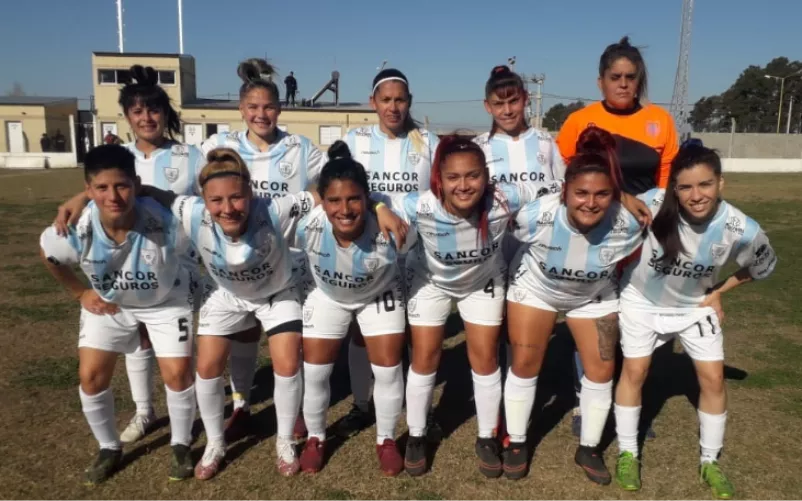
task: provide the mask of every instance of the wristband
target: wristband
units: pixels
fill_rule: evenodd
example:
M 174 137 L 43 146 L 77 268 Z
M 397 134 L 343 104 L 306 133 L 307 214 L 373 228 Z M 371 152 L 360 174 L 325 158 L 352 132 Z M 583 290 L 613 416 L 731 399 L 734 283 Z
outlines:
M 374 208 L 377 209 L 382 207 L 386 207 L 386 204 L 383 202 L 379 202 L 375 204 Z

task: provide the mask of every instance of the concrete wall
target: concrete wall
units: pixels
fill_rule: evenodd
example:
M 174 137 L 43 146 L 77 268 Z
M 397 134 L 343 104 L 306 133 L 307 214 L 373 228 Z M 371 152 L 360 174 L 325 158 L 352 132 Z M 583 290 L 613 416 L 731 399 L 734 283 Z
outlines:
M 29 153 L 42 153 L 40 140 L 43 133 L 47 133 L 52 138 L 59 128 L 67 140 L 67 151 L 71 148 L 69 139 L 70 135 L 70 115 L 77 115 L 77 100 L 71 100 L 48 105 L 0 105 L 0 152 L 8 152 L 9 147 L 6 135 L 6 121 L 22 122 L 23 133 L 25 144 L 25 151 Z
M 787 134 L 729 133 L 694 133 L 693 137 L 701 138 L 706 146 L 718 149 L 722 157 L 741 158 L 777 158 L 798 159 L 802 158 L 802 134 Z
M 73 168 L 77 167 L 77 161 L 74 153 L 70 152 L 66 153 L 26 153 L 20 154 L 0 153 L 0 168 L 13 169 L 33 169 L 56 168 Z
M 797 173 L 802 172 L 802 158 L 798 159 L 771 159 L 749 158 L 724 158 L 722 161 L 722 168 L 725 173 L 733 172 L 736 173 L 744 172 L 759 173 Z

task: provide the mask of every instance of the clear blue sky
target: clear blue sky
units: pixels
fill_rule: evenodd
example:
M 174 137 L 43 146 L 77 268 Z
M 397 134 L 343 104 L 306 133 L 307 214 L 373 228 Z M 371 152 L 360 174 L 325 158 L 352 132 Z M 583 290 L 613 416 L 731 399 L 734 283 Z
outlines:
M 243 58 L 268 55 L 283 75 L 294 70 L 303 96 L 309 96 L 324 84 L 333 68 L 341 72 L 341 100 L 365 101 L 377 66 L 385 59 L 408 75 L 416 102 L 480 100 L 490 68 L 515 55 L 519 73 L 546 73 L 544 93 L 595 98 L 598 57 L 606 45 L 627 34 L 644 52 L 650 74 L 651 98 L 658 103 L 671 101 L 679 40 L 681 0 L 564 0 L 560 1 L 508 0 L 499 3 L 488 0 L 407 0 L 395 2 L 314 0 L 184 0 L 184 52 L 195 56 L 200 97 L 237 91 L 236 63 Z M 0 94 L 8 91 L 17 80 L 28 94 L 88 97 L 91 93 L 91 51 L 117 51 L 115 0 L 25 0 L 5 6 L 0 22 Z M 802 2 L 794 0 L 697 0 L 694 15 L 690 76 L 690 101 L 725 90 L 748 64 L 763 65 L 777 55 L 802 60 Z M 124 0 L 125 52 L 177 52 L 177 9 L 175 0 Z M 487 119 L 479 102 L 416 105 L 413 111 L 419 120 L 427 114 L 434 125 L 486 125 Z M 558 101 L 546 98 L 544 109 Z M 238 5 L 238 12 L 224 5 Z

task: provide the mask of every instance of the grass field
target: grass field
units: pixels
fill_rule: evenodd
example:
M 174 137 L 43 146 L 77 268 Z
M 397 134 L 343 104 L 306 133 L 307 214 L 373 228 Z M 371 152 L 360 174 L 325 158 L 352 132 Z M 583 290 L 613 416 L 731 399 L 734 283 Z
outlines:
M 170 448 L 167 422 L 140 443 L 127 449 L 125 467 L 106 484 L 92 489 L 82 486 L 83 470 L 96 454 L 96 446 L 81 412 L 77 391 L 77 348 L 78 305 L 61 290 L 38 260 L 38 235 L 51 220 L 59 201 L 81 188 L 81 171 L 0 172 L 0 281 L 5 285 L 0 300 L 0 424 L 0 498 L 175 498 L 188 499 L 245 498 L 529 499 L 534 498 L 709 498 L 709 491 L 697 481 L 698 431 L 694 405 L 698 392 L 689 359 L 680 353 L 666 353 L 657 360 L 645 392 L 645 415 L 652 416 L 657 439 L 646 442 L 643 459 L 643 490 L 634 494 L 591 484 L 572 461 L 577 442 L 570 433 L 570 410 L 573 400 L 569 358 L 570 344 L 563 335 L 553 339 L 540 382 L 530 437 L 536 448 L 530 473 L 523 481 L 485 480 L 476 471 L 473 449 L 475 426 L 470 375 L 462 335 L 451 337 L 444 355 L 436 398 L 444 391 L 437 410 L 447 435 L 434 455 L 433 470 L 417 480 L 404 474 L 394 479 L 383 478 L 376 467 L 373 427 L 337 446 L 326 468 L 316 476 L 279 477 L 274 466 L 275 415 L 272 405 L 272 373 L 265 357 L 254 388 L 255 414 L 261 426 L 259 435 L 231 444 L 227 468 L 213 481 L 167 482 Z M 771 279 L 744 287 L 725 298 L 725 344 L 729 398 L 729 421 L 722 464 L 736 485 L 738 498 L 798 498 L 802 489 L 802 386 L 802 291 L 802 247 L 799 243 L 802 229 L 802 175 L 733 175 L 727 178 L 726 198 L 763 224 L 781 260 Z M 345 363 L 337 365 L 329 423 L 346 413 L 350 405 Z M 119 429 L 134 413 L 123 368 L 119 363 L 114 382 Z M 608 467 L 613 468 L 617 445 L 608 429 L 606 456 Z M 205 439 L 197 420 L 198 439 L 193 447 L 196 458 L 201 456 Z M 157 383 L 157 414 L 166 416 L 163 390 Z M 405 432 L 403 415 L 399 433 Z

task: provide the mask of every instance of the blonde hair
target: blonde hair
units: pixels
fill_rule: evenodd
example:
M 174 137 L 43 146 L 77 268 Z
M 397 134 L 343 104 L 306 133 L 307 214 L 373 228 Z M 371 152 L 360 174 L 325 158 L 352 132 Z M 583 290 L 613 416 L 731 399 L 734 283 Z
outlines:
M 234 149 L 222 147 L 211 150 L 207 155 L 207 163 L 202 170 L 199 176 L 199 183 L 202 188 L 211 178 L 227 176 L 235 176 L 240 177 L 245 184 L 250 184 L 250 173 L 245 163 L 239 154 Z

